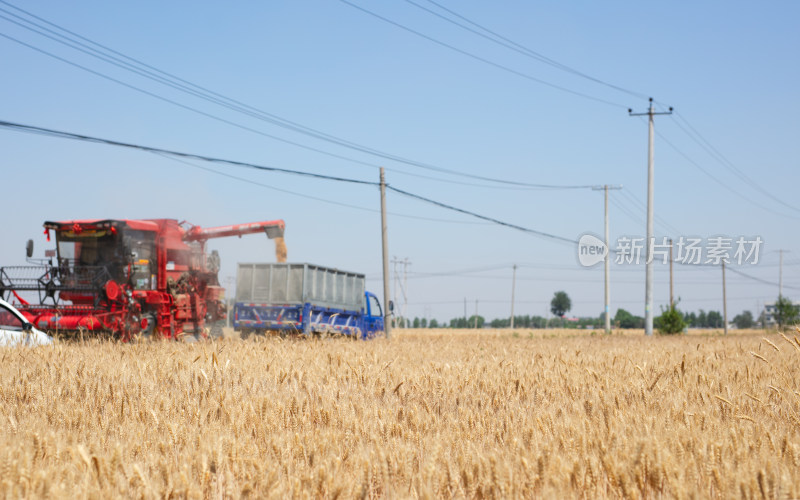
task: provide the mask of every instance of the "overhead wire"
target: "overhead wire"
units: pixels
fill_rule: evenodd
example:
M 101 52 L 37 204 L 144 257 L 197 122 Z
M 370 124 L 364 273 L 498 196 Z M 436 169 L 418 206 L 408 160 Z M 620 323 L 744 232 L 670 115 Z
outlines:
M 378 182 L 362 180 L 270 166 L 259 165 L 251 163 L 165 149 L 146 146 L 51 129 L 0 120 L 0 127 L 18 131 L 60 138 L 78 140 L 93 143 L 109 145 L 148 152 L 164 154 L 177 157 L 204 161 L 213 163 L 224 164 L 264 171 L 281 173 L 347 183 L 372 186 L 381 186 Z M 498 219 L 460 208 L 405 191 L 386 184 L 386 189 L 433 205 L 527 233 L 561 242 L 576 244 L 578 241 L 503 221 Z
M 523 78 L 552 88 L 567 93 L 590 100 L 627 110 L 628 106 L 573 90 L 563 86 L 555 84 L 514 69 L 510 67 L 490 60 L 442 41 L 376 13 L 359 5 L 353 3 L 347 0 L 338 0 L 341 2 L 353 8 L 384 22 L 441 46 L 483 63 Z
M 772 193 L 761 186 L 729 160 L 691 125 L 686 118 L 676 112 L 674 114 L 678 121 L 673 117 L 675 124 L 695 142 L 708 152 L 710 156 L 739 178 L 745 184 L 759 192 L 767 198 L 792 210 L 800 212 L 800 209 L 778 198 Z M 678 120 L 683 121 L 682 125 Z
M 325 203 L 372 213 L 380 213 L 380 210 L 365 207 L 336 201 L 307 194 L 281 188 L 259 182 L 249 179 L 195 164 L 191 162 L 162 153 L 157 153 L 153 153 L 166 159 L 184 164 L 191 167 L 250 184 L 279 192 L 296 196 L 303 198 Z M 418 216 L 387 211 L 387 215 L 391 215 L 397 217 L 436 222 L 442 222 L 450 224 L 465 224 L 476 225 L 491 224 L 487 222 L 474 222 Z
M 776 287 L 782 286 L 778 283 L 777 283 L 766 280 L 750 275 L 739 270 L 734 267 L 729 266 L 725 269 L 734 273 L 754 281 L 760 282 L 760 283 Z M 782 284 L 783 288 L 794 290 L 800 290 L 800 287 L 793 286 Z
M 463 299 L 457 300 L 428 301 L 424 302 L 409 302 L 407 306 L 463 304 Z M 519 299 L 514 302 L 523 306 L 526 304 L 550 304 L 550 300 Z M 480 304 L 511 304 L 511 299 L 499 299 L 489 300 L 478 298 Z M 760 300 L 769 300 L 771 297 L 730 297 L 727 299 L 733 301 Z M 684 298 L 683 300 L 694 303 L 699 302 L 716 302 L 720 300 L 716 298 Z M 580 304 L 603 304 L 603 299 L 595 300 L 581 300 Z M 641 301 L 635 300 L 618 300 L 614 304 L 631 304 L 638 303 Z M 376 280 L 381 278 L 366 278 L 369 280 Z M 526 316 L 523 314 L 515 315 L 515 317 Z M 539 316 L 535 314 L 531 316 Z
M 461 28 L 502 46 L 538 61 L 564 71 L 583 78 L 635 97 L 646 99 L 647 95 L 620 87 L 589 75 L 559 62 L 514 41 L 452 10 L 433 0 L 426 0 L 430 3 L 453 16 L 479 29 L 476 30 L 425 7 L 412 0 L 404 0 L 408 3 Z
M 725 270 L 759 283 L 772 286 L 778 288 L 781 284 L 751 275 L 740 270 L 733 266 L 726 266 Z M 676 261 L 676 263 L 686 266 L 701 267 L 713 270 L 719 270 L 720 266 L 706 263 L 702 264 L 693 264 Z M 800 287 L 796 287 L 784 284 L 782 287 L 794 290 L 800 290 Z
M 629 218 L 629 219 L 638 224 L 645 224 L 644 219 L 637 215 L 633 212 L 627 207 L 623 206 L 620 202 L 613 197 L 609 197 L 609 202 L 618 209 Z
M 571 244 L 577 244 L 579 241 L 528 228 L 515 224 L 502 221 L 492 217 L 486 216 L 437 201 L 396 188 L 388 184 L 385 188 L 399 194 L 450 210 L 468 215 L 500 225 L 538 236 L 552 239 L 557 241 L 564 242 Z
M 639 210 L 646 211 L 646 205 L 633 193 L 626 190 L 620 190 L 620 193 L 632 203 L 637 206 Z M 655 222 L 659 224 L 664 229 L 668 230 L 664 232 L 670 232 L 674 235 L 678 235 L 682 233 L 674 226 L 670 224 L 662 217 L 657 214 L 654 214 Z
M 79 140 L 87 142 L 102 144 L 180 157 L 205 161 L 215 163 L 223 163 L 241 167 L 308 177 L 357 184 L 379 186 L 378 182 L 355 179 L 271 166 L 259 165 L 252 163 L 225 159 L 203 155 L 141 145 L 68 132 L 0 120 L 0 127 L 31 133 L 59 138 Z
M 352 162 L 371 167 L 376 168 L 379 166 L 351 158 L 326 151 L 283 138 L 237 123 L 165 97 L 99 72 L 87 67 L 64 58 L 45 50 L 27 43 L 4 33 L 0 33 L 0 37 L 2 37 L 38 52 L 102 78 L 162 101 L 226 124 L 281 142 L 331 157 Z
M 751 204 L 771 213 L 785 217 L 796 219 L 800 219 L 800 216 L 796 216 L 776 211 L 753 200 L 728 185 L 714 175 L 685 153 L 664 136 L 661 132 L 657 131 L 655 132 L 659 137 L 662 140 L 693 166 L 702 172 L 721 186 Z
M 0 2 L 61 31 L 60 33 L 0 7 L 1 11 L 27 24 L 23 24 L 0 14 L 1 18 L 16 25 L 120 68 L 220 106 L 304 135 L 363 153 L 415 167 L 441 173 L 495 183 L 502 186 L 467 184 L 481 187 L 500 188 L 508 187 L 544 189 L 586 189 L 589 185 L 559 185 L 513 181 L 466 173 L 413 160 L 362 145 L 289 120 L 228 97 L 154 67 L 35 15 L 4 0 Z M 297 147 L 372 168 L 379 168 L 380 166 L 316 148 L 247 127 L 150 92 L 101 73 L 5 34 L 0 33 L 5 38 L 88 72 L 169 103 L 239 128 Z M 441 182 L 460 184 L 466 183 L 416 174 L 386 167 L 390 171 Z

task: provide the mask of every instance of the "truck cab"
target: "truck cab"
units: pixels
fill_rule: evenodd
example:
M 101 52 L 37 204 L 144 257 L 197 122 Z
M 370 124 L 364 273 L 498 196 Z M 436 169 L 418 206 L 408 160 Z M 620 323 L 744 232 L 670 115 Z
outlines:
M 364 319 L 365 329 L 365 334 L 366 338 L 371 338 L 384 332 L 384 318 L 380 302 L 375 294 L 368 291 L 365 292 L 366 304 L 366 315 Z

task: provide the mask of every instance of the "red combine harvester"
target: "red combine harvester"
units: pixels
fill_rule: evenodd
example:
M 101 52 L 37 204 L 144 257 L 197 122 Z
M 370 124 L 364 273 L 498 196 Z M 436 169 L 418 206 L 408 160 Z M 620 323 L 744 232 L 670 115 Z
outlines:
M 208 228 L 194 226 L 171 219 L 146 220 L 87 220 L 43 223 L 49 242 L 51 230 L 55 234 L 56 247 L 39 266 L 0 267 L 0 297 L 20 303 L 19 309 L 36 328 L 47 331 L 107 331 L 126 342 L 136 335 L 176 338 L 183 335 L 207 336 L 206 324 L 225 319 L 224 291 L 218 280 L 220 260 L 216 251 L 206 255 L 205 244 L 208 239 L 265 232 L 269 239 L 283 238 L 285 223 L 281 220 Z M 29 240 L 27 250 L 29 260 L 33 252 L 33 243 Z M 31 297 L 38 292 L 38 305 Z

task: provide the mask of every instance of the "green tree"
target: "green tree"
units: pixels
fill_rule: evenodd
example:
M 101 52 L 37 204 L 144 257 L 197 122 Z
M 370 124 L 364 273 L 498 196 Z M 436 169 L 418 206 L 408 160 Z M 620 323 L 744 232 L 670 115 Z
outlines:
M 467 328 L 483 328 L 485 322 L 485 318 L 479 315 L 472 315 L 467 322 Z
M 697 321 L 696 326 L 702 328 L 708 327 L 707 322 L 707 317 L 705 311 L 702 309 L 700 309 L 697 316 Z
M 555 292 L 553 299 L 551 301 L 551 311 L 554 315 L 559 317 L 563 319 L 564 315 L 571 309 L 571 300 L 567 294 L 563 291 Z
M 427 318 L 422 318 L 420 322 L 420 327 L 422 328 L 426 328 L 427 326 L 428 321 Z
M 775 304 L 775 312 L 774 316 L 779 328 L 782 329 L 785 325 L 793 323 L 797 321 L 800 314 L 800 307 L 793 304 L 791 300 L 780 295 L 779 296 Z
M 706 318 L 706 327 L 713 328 L 722 328 L 724 321 L 722 316 L 720 312 L 716 311 L 708 311 Z
M 681 333 L 686 325 L 684 321 L 683 316 L 677 308 L 675 304 L 674 304 L 665 309 L 662 305 L 662 315 L 654 319 L 654 326 L 658 329 L 661 334 L 674 334 Z
M 429 328 L 439 328 L 439 322 L 434 318 L 435 319 L 431 319 L 429 323 Z
M 412 327 L 415 328 L 419 328 L 420 326 L 420 320 L 418 317 L 414 317 L 413 321 L 412 322 Z
M 740 329 L 744 329 L 753 328 L 755 324 L 754 318 L 752 314 L 749 310 L 746 310 L 741 313 L 733 318 L 733 323 Z
M 644 328 L 644 320 L 642 317 L 634 316 L 629 312 L 623 309 L 618 309 L 618 310 L 614 318 L 614 323 L 620 328 L 626 329 L 635 328 Z

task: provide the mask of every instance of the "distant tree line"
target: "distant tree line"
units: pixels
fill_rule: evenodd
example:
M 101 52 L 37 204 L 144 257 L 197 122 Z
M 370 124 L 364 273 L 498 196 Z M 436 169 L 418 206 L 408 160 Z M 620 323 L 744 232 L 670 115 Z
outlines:
M 397 317 L 396 319 L 398 327 L 417 328 L 438 328 L 442 327 L 437 319 L 431 319 L 415 317 L 414 316 L 413 321 L 411 318 Z
M 593 328 L 602 329 L 605 323 L 604 312 L 596 317 L 584 317 L 570 320 L 556 317 L 549 319 L 539 315 L 515 315 L 514 320 L 514 327 L 539 329 L 550 328 L 573 328 L 578 329 Z M 701 309 L 696 312 L 683 312 L 677 311 L 681 316 L 684 325 L 693 328 L 723 328 L 723 318 L 721 312 L 713 310 L 707 311 Z M 467 318 L 461 317 L 453 318 L 446 322 L 416 318 L 408 323 L 415 328 L 476 328 L 476 315 Z M 644 317 L 635 315 L 624 309 L 620 308 L 611 319 L 612 329 L 642 329 L 645 325 Z M 760 326 L 753 314 L 747 310 L 735 316 L 730 322 L 740 329 L 754 328 Z M 511 326 L 510 318 L 497 318 L 488 320 L 482 316 L 477 316 L 477 328 L 489 327 L 494 328 L 507 328 Z M 662 314 L 654 318 L 654 325 L 657 330 L 660 326 L 663 314 L 669 311 L 667 307 Z
M 539 329 L 556 327 L 581 329 L 588 328 L 603 328 L 605 324 L 605 313 L 601 313 L 598 317 L 591 317 L 564 319 L 564 315 L 571 309 L 571 300 L 565 292 L 557 291 L 551 302 L 551 311 L 556 317 L 550 319 L 536 315 L 520 315 L 514 317 L 514 327 Z M 701 309 L 697 312 L 680 312 L 676 305 L 662 308 L 661 314 L 654 319 L 654 327 L 663 333 L 679 333 L 684 327 L 701 328 L 724 328 L 724 318 L 719 311 Z M 511 326 L 510 318 L 499 318 L 488 321 L 482 316 L 474 315 L 467 318 L 463 317 L 454 318 L 447 322 L 439 323 L 436 319 L 416 318 L 404 323 L 413 328 L 507 328 Z M 800 308 L 787 299 L 779 297 L 776 306 L 775 318 L 779 326 L 792 324 L 800 319 Z M 620 308 L 611 320 L 612 327 L 616 329 L 642 329 L 645 325 L 645 319 Z M 757 320 L 750 311 L 746 310 L 732 318 L 732 322 L 737 328 L 744 329 L 757 327 L 763 320 L 763 313 Z

